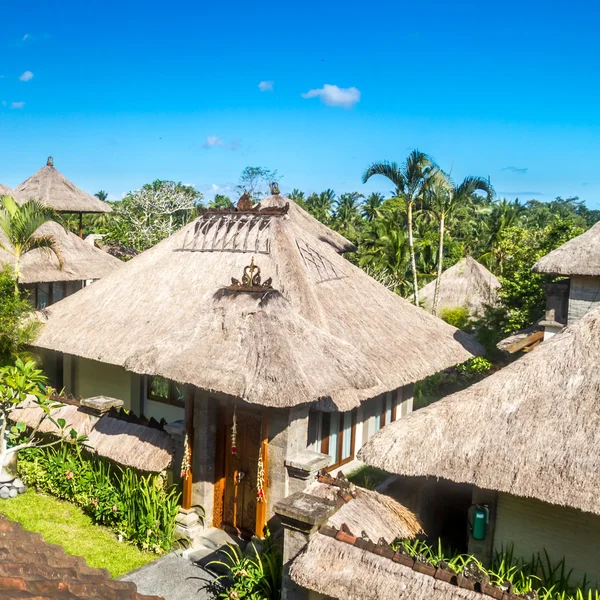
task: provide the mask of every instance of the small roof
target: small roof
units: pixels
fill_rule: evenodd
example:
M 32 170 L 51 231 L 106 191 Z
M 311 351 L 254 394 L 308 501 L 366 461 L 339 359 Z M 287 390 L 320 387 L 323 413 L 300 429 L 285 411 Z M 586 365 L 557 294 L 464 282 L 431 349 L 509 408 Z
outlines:
M 14 191 L 15 198 L 21 202 L 25 202 L 30 199 L 35 199 L 43 204 L 51 207 L 58 212 L 75 213 L 107 213 L 112 211 L 110 205 L 87 193 L 80 189 L 60 173 L 54 166 L 53 158 L 49 157 L 46 165 L 25 181 L 16 187 Z
M 575 508 L 600 515 L 600 471 L 598 467 L 600 440 L 600 413 L 597 408 L 600 395 L 600 372 L 597 359 L 600 354 L 600 308 L 588 313 L 576 323 L 541 344 L 538 348 L 480 382 L 386 426 L 361 449 L 359 456 L 367 463 L 390 472 L 410 476 L 432 476 Z
M 439 310 L 466 307 L 471 315 L 482 315 L 485 305 L 494 305 L 497 300 L 497 291 L 501 284 L 496 276 L 469 255 L 442 273 L 439 302 Z M 435 292 L 436 279 L 426 285 L 420 290 L 419 295 L 425 309 L 432 312 Z
M 10 188 L 0 183 L 0 197 L 5 196 L 12 196 L 13 192 Z
M 265 406 L 286 407 L 321 401 L 323 410 L 350 410 L 365 400 L 410 383 L 464 361 L 483 349 L 470 337 L 397 296 L 338 254 L 353 247 L 345 238 L 318 222 L 294 203 L 280 196 L 269 196 L 257 209 L 232 211 L 207 210 L 198 219 L 100 281 L 48 308 L 46 322 L 35 345 L 115 365 L 137 373 L 161 376 L 213 392 L 219 392 Z M 262 284 L 245 291 L 240 281 L 253 263 L 261 269 Z
M 86 435 L 85 449 L 125 466 L 129 466 L 140 470 L 152 472 L 161 472 L 171 464 L 174 450 L 173 440 L 165 431 L 152 427 L 119 419 L 108 412 L 100 416 L 76 404 L 65 404 L 49 411 L 53 420 L 64 419 L 67 424 L 67 430 L 74 429 L 80 435 Z M 14 422 L 24 422 L 29 428 L 35 428 L 43 418 L 44 412 L 36 403 L 26 401 L 10 413 L 10 419 Z M 39 429 L 40 433 L 58 435 L 59 430 L 49 419 L 45 419 Z
M 64 264 L 62 271 L 56 256 L 51 251 L 44 249 L 35 249 L 22 256 L 19 282 L 25 284 L 41 282 L 76 281 L 99 279 L 112 272 L 123 264 L 120 260 L 84 241 L 74 234 L 65 230 L 59 223 L 51 221 L 42 225 L 36 232 L 40 235 L 52 235 L 57 242 Z M 0 264 L 14 264 L 14 258 L 0 248 Z M 6 240 L 0 232 L 0 243 Z
M 533 272 L 569 276 L 583 276 L 600 277 L 600 221 L 584 233 L 570 240 L 541 258 L 533 267 Z

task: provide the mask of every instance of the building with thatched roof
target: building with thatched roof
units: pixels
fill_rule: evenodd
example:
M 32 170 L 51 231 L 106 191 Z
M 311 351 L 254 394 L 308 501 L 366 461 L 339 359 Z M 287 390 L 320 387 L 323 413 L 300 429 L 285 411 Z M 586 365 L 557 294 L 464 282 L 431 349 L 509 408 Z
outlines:
M 566 556 L 568 568 L 573 568 L 574 579 L 581 579 L 585 573 L 591 582 L 600 581 L 600 570 L 596 550 L 600 542 L 600 469 L 600 436 L 598 404 L 600 396 L 600 310 L 596 309 L 522 358 L 469 388 L 445 398 L 390 425 L 367 442 L 360 454 L 367 463 L 424 484 L 425 478 L 440 478 L 469 486 L 473 491 L 471 505 L 486 505 L 490 521 L 487 537 L 482 541 L 470 540 L 470 548 L 484 554 L 514 544 L 515 555 L 529 559 L 533 553 L 546 549 L 554 562 Z M 466 513 L 462 518 L 466 532 Z
M 600 306 L 600 222 L 582 234 L 570 240 L 540 259 L 533 267 L 533 272 L 559 276 L 564 276 L 568 278 L 547 286 L 548 290 L 547 310 L 544 323 L 545 331 L 551 335 L 561 330 L 565 325 L 574 323 L 588 312 Z
M 4 185 L 0 183 L 0 197 L 5 196 L 12 196 L 13 193 L 11 189 Z
M 497 301 L 497 293 L 500 283 L 496 276 L 469 255 L 442 273 L 440 280 L 438 314 L 445 310 L 449 310 L 457 308 L 466 308 L 470 316 L 479 316 L 483 314 L 485 306 L 494 306 Z M 420 289 L 419 295 L 425 309 L 432 313 L 433 307 L 437 278 Z
M 46 249 L 35 249 L 25 254 L 21 259 L 19 283 L 29 291 L 32 304 L 40 310 L 83 288 L 87 282 L 98 280 L 124 264 L 116 258 L 86 242 L 74 234 L 65 230 L 61 225 L 55 222 L 47 222 L 40 227 L 35 234 L 52 236 L 56 242 L 57 248 L 64 264 L 61 269 L 57 256 Z M 0 264 L 14 265 L 14 257 L 0 248 Z M 0 233 L 0 242 L 7 243 L 2 233 Z
M 87 213 L 108 213 L 112 211 L 110 205 L 83 191 L 70 181 L 54 167 L 53 157 L 49 157 L 46 165 L 16 187 L 13 193 L 16 200 L 23 202 L 34 199 L 60 213 L 75 213 L 80 215 L 80 237 L 82 237 L 82 214 Z
M 184 502 L 204 505 L 208 523 L 232 525 L 242 530 L 259 533 L 275 502 L 288 495 L 294 485 L 303 486 L 309 473 L 325 465 L 334 468 L 351 463 L 364 440 L 386 424 L 411 411 L 413 382 L 467 359 L 482 349 L 468 336 L 390 292 L 340 255 L 353 245 L 287 199 L 274 194 L 255 207 L 241 199 L 236 210 L 206 210 L 197 220 L 83 291 L 48 309 L 36 346 L 64 356 L 64 385 L 74 396 L 103 395 L 124 399 L 126 408 L 158 420 L 186 419 L 191 467 L 184 482 Z

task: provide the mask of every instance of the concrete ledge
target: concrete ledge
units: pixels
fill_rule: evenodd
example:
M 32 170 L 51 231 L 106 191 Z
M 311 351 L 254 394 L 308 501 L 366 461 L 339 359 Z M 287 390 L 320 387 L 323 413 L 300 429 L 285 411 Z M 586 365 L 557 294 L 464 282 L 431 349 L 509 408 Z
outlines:
M 310 477 L 311 475 L 328 466 L 331 460 L 331 456 L 306 450 L 297 453 L 290 458 L 285 460 L 285 464 L 291 476 L 303 479 Z

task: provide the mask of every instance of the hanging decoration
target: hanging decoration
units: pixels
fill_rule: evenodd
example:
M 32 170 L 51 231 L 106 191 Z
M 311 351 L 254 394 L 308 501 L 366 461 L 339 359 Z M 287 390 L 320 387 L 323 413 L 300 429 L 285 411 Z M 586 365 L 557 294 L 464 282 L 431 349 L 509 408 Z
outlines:
M 236 410 L 236 406 L 234 406 L 233 417 L 231 432 L 231 453 L 236 455 L 237 451 L 237 423 Z
M 189 441 L 187 433 L 186 434 L 184 444 L 184 449 L 181 466 L 181 478 L 186 478 L 190 471 L 191 466 L 190 462 L 191 456 Z
M 262 454 L 262 447 L 259 453 L 257 469 L 257 502 L 265 502 L 264 482 L 265 478 L 264 464 Z

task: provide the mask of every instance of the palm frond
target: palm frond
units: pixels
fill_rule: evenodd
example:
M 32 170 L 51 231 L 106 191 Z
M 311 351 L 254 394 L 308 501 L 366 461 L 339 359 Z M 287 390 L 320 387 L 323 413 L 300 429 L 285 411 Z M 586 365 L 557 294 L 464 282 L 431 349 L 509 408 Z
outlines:
M 395 185 L 397 192 L 404 192 L 406 185 L 406 180 L 401 168 L 396 162 L 383 161 L 373 163 L 363 172 L 362 180 L 365 184 L 373 175 L 381 175 L 386 177 Z
M 50 235 L 44 235 L 42 236 L 37 236 L 31 237 L 23 247 L 23 253 L 25 253 L 37 249 L 43 249 L 55 255 L 58 261 L 60 270 L 63 270 L 64 266 L 64 262 L 61 250 L 55 238 Z

